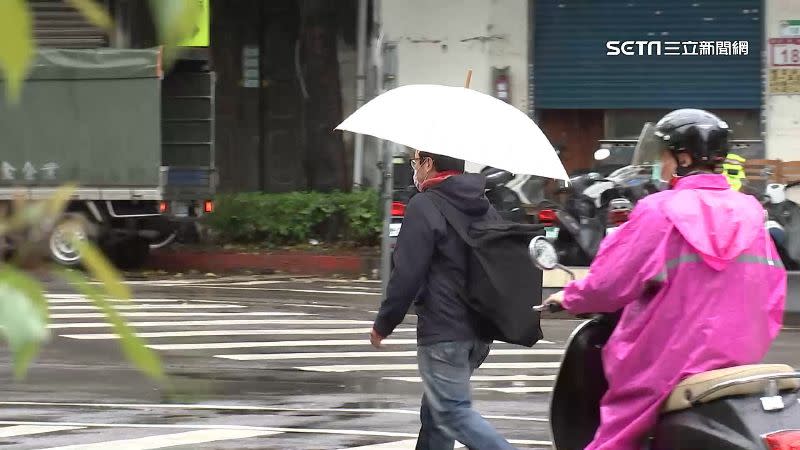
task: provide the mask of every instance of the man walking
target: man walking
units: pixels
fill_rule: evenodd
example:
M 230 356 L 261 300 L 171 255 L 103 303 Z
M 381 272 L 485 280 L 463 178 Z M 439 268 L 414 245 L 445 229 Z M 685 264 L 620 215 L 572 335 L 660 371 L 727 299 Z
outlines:
M 469 247 L 448 223 L 431 196 L 440 195 L 469 219 L 484 220 L 500 217 L 484 196 L 485 178 L 480 174 L 464 174 L 464 161 L 445 156 L 416 151 L 411 163 L 414 170 L 414 184 L 420 192 L 409 201 L 393 256 L 394 266 L 384 300 L 377 315 L 370 338 L 373 346 L 379 348 L 381 343 L 403 320 L 413 301 L 417 315 L 417 358 L 424 389 L 420 413 L 421 425 L 416 450 L 453 450 L 456 440 L 474 450 L 503 450 L 514 449 L 471 405 L 470 379 L 473 371 L 481 365 L 490 352 L 490 343 L 479 337 L 481 319 L 461 300 L 460 293 L 465 289 Z

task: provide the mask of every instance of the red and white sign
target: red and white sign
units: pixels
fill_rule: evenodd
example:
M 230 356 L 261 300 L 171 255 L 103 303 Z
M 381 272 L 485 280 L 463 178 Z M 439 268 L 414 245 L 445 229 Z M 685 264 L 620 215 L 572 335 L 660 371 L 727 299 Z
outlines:
M 783 67 L 795 66 L 800 67 L 800 37 L 794 37 L 790 38 L 773 38 L 769 39 L 770 49 L 770 66 Z

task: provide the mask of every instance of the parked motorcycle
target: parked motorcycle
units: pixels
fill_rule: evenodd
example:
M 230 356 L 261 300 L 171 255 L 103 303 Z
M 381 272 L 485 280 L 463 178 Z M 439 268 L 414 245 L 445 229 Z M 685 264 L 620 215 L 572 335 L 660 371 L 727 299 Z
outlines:
M 567 198 L 563 206 L 553 202 L 540 206 L 538 216 L 539 222 L 545 225 L 546 235 L 556 246 L 560 258 L 568 265 L 588 266 L 597 254 L 602 239 L 627 221 L 636 201 L 658 190 L 650 182 L 650 166 L 627 166 L 615 171 L 606 178 L 602 178 L 598 173 L 589 173 L 571 178 Z
M 531 221 L 522 206 L 522 202 L 516 191 L 508 187 L 508 183 L 516 177 L 508 171 L 492 168 L 486 168 L 481 172 L 486 178 L 486 189 L 485 194 L 488 200 L 495 208 L 503 219 L 520 223 L 525 223 Z M 411 198 L 418 192 L 414 185 L 394 189 L 391 212 L 390 227 L 391 248 L 394 249 L 401 229 L 406 207 Z
M 711 371 L 688 377 L 677 386 L 663 406 L 661 417 L 642 450 L 692 450 L 703 449 L 726 450 L 771 450 L 796 449 L 800 438 L 800 407 L 797 392 L 800 387 L 800 373 L 785 364 L 743 366 Z M 608 388 L 604 373 L 601 355 L 602 349 L 613 332 L 620 316 L 618 312 L 613 314 L 599 314 L 583 316 L 588 319 L 575 329 L 569 338 L 556 380 L 550 403 L 550 421 L 552 440 L 555 450 L 581 450 L 591 442 L 600 422 L 600 400 Z M 529 247 L 531 258 L 541 270 L 566 269 L 560 265 L 555 248 L 543 236 L 532 239 Z M 556 313 L 560 308 L 552 305 L 546 310 Z M 545 311 L 544 306 L 537 306 L 537 311 Z M 567 270 L 573 280 L 575 275 Z

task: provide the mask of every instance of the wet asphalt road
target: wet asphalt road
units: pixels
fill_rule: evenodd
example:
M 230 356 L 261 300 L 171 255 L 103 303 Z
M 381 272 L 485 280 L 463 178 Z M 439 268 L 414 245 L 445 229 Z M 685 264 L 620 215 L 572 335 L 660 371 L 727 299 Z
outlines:
M 335 280 L 265 276 L 133 281 L 136 301 L 123 307 L 129 321 L 163 359 L 172 386 L 157 385 L 133 370 L 123 358 L 109 330 L 86 301 L 60 286 L 51 285 L 52 341 L 47 345 L 24 382 L 12 382 L 8 354 L 3 352 L 3 394 L 0 399 L 0 448 L 29 449 L 310 449 L 326 450 L 356 448 L 392 450 L 413 449 L 419 423 L 417 413 L 421 391 L 415 364 L 414 317 L 410 315 L 381 351 L 370 348 L 367 336 L 380 298 L 378 283 L 371 281 Z M 545 341 L 530 349 L 498 343 L 473 382 L 475 407 L 519 448 L 548 448 L 547 407 L 549 392 L 564 343 L 578 320 L 544 320 Z M 800 366 L 800 329 L 785 329 L 767 360 Z

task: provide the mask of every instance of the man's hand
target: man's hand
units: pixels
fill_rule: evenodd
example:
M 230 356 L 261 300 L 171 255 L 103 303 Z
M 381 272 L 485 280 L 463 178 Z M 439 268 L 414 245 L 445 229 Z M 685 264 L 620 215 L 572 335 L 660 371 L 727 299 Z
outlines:
M 370 341 L 373 347 L 377 348 L 378 349 L 382 347 L 381 344 L 382 340 L 386 337 L 381 336 L 374 328 L 371 330 L 370 337 Z

